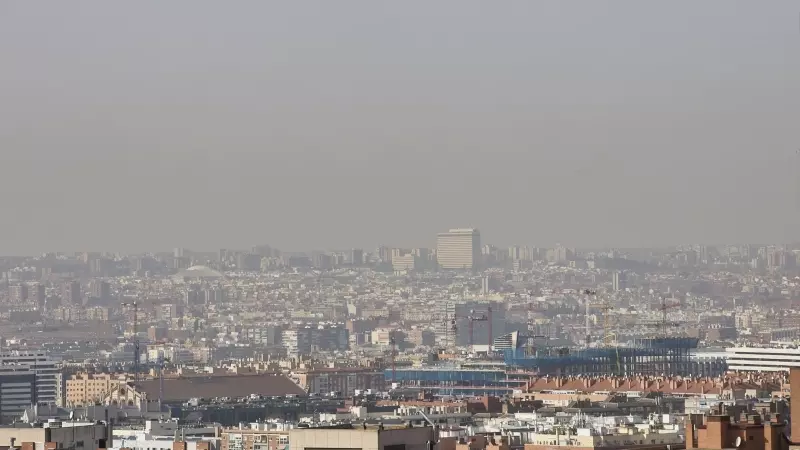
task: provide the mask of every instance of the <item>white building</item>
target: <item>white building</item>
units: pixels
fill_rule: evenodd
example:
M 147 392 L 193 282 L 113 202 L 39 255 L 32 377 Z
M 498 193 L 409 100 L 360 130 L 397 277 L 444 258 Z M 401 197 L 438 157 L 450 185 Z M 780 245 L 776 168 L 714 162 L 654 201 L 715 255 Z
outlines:
M 787 371 L 793 367 L 800 367 L 800 348 L 771 348 L 749 347 L 726 348 L 728 370 L 736 371 L 756 371 L 760 372 L 765 371 Z
M 147 346 L 147 353 L 149 361 L 157 361 L 166 360 L 175 364 L 190 363 L 197 362 L 193 351 L 182 346 L 170 345 Z
M 26 368 L 34 374 L 36 378 L 36 396 L 38 404 L 55 404 L 62 407 L 63 399 L 63 385 L 62 362 L 60 358 L 56 358 L 49 356 L 45 351 L 27 350 L 25 351 L 19 350 L 8 351 L 0 352 L 0 367 L 5 366 L 14 366 L 18 369 Z
M 394 272 L 405 272 L 414 271 L 416 266 L 416 257 L 411 253 L 404 254 L 398 254 L 392 256 L 392 264 Z
M 465 228 L 463 229 L 451 229 L 447 232 L 439 233 L 437 237 L 437 260 L 440 267 L 444 269 L 459 270 L 472 270 L 480 265 L 481 254 L 480 233 L 477 229 L 471 228 Z
M 176 438 L 186 443 L 186 450 L 198 450 L 205 449 L 214 450 L 220 448 L 220 439 L 216 437 L 220 428 L 218 424 L 211 426 L 201 426 L 181 425 L 175 420 L 146 420 L 144 429 L 115 427 L 113 431 L 114 441 L 114 449 L 128 448 L 134 450 L 173 450 L 173 445 Z

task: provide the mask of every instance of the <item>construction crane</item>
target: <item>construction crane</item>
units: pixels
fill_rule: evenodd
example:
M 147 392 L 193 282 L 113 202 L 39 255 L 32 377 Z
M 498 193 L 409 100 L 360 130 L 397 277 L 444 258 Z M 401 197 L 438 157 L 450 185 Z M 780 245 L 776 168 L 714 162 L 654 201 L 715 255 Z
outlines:
M 681 307 L 680 301 L 672 302 L 667 302 L 666 296 L 661 295 L 661 303 L 658 309 L 661 313 L 662 316 L 659 324 L 661 328 L 663 337 L 667 337 L 670 324 L 671 325 L 677 325 L 677 322 L 668 322 L 668 312 L 669 310 Z
M 133 334 L 134 356 L 133 366 L 134 378 L 134 384 L 138 386 L 139 382 L 140 370 L 139 363 L 140 365 L 140 343 L 138 335 L 138 304 L 135 300 L 131 302 L 123 302 L 121 306 L 130 306 L 133 310 Z
M 604 345 L 609 345 L 612 341 L 609 339 L 616 336 L 610 331 L 610 318 L 609 311 L 614 308 L 610 305 L 608 297 L 601 302 L 597 302 L 597 293 L 595 290 L 585 289 L 586 301 L 585 305 L 586 309 L 585 313 L 586 327 L 586 342 L 587 347 L 591 341 L 590 331 L 591 329 L 589 321 L 590 319 L 590 309 L 593 308 L 601 310 L 603 317 L 603 332 L 601 340 Z M 594 297 L 595 301 L 590 300 Z
M 620 351 L 619 346 L 616 346 L 616 360 L 617 376 L 621 376 L 625 375 L 622 369 Z M 616 333 L 611 333 L 604 336 L 604 340 L 611 338 L 613 341 L 617 341 L 617 337 Z

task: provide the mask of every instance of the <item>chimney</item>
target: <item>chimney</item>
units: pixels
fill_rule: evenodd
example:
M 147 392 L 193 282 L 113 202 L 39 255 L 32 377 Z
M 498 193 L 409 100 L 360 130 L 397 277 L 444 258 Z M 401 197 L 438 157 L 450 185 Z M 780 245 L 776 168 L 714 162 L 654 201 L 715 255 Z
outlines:
M 685 444 L 687 449 L 692 449 L 697 448 L 695 442 L 696 437 L 695 435 L 694 422 L 692 419 L 691 415 L 687 415 L 685 421 Z

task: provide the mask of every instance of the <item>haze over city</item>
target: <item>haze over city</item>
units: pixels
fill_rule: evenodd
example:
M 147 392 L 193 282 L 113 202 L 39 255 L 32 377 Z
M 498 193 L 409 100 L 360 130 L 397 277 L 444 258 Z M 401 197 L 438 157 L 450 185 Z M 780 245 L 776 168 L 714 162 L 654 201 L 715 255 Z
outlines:
M 458 226 L 479 226 L 487 239 L 500 245 L 655 246 L 685 242 L 789 242 L 798 240 L 797 193 L 800 102 L 800 44 L 796 1 L 753 2 L 721 0 L 654 2 L 629 1 L 249 2 L 3 2 L 0 6 L 0 188 L 4 221 L 0 221 L 0 254 L 31 254 L 49 251 L 151 251 L 182 247 L 207 250 L 244 247 L 266 241 L 287 249 L 371 247 L 378 245 L 433 246 L 435 232 Z
M 407 0 L 63 1 L 0 0 L 0 450 L 800 450 L 800 341 L 800 1 Z

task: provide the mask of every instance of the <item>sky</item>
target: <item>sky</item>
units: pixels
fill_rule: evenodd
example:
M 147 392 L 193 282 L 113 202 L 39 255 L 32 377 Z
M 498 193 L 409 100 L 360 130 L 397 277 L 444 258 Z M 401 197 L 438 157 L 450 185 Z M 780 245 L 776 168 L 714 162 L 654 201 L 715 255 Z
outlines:
M 201 251 L 269 244 L 287 250 L 389 246 L 433 247 L 436 233 L 454 227 L 479 227 L 484 242 L 498 244 L 638 247 L 688 243 L 755 243 L 800 241 L 800 29 L 800 5 L 795 1 L 680 0 L 550 1 L 406 0 L 236 1 L 189 0 L 120 2 L 4 0 L 0 10 L 0 255 L 64 251 L 154 251 L 182 247 Z

